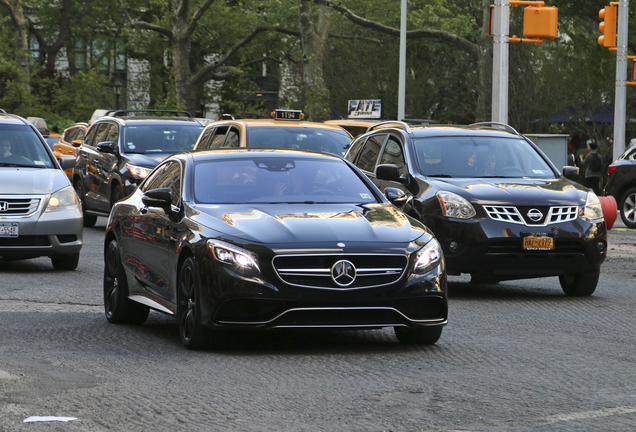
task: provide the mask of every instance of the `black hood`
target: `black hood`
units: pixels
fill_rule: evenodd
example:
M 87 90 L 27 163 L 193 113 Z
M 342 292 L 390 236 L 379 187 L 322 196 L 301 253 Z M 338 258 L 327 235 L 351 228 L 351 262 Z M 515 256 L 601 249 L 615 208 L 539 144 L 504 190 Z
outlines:
M 146 167 L 152 168 L 156 166 L 172 154 L 166 153 L 138 154 L 132 153 L 126 153 L 126 157 L 131 164 Z

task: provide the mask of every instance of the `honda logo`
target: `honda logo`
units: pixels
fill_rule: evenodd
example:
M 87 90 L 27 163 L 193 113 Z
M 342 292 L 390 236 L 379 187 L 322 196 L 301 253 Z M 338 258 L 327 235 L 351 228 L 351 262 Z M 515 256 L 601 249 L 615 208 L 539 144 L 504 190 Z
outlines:
M 9 210 L 9 203 L 5 201 L 0 201 L 0 212 L 5 212 Z

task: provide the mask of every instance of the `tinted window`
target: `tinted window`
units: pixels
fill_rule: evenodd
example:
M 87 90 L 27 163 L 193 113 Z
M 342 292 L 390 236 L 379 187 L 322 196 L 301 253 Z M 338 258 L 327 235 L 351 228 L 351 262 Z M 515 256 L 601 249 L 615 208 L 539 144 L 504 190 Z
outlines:
M 244 158 L 199 162 L 194 168 L 194 192 L 196 201 L 202 203 L 243 203 L 247 202 L 270 203 L 316 202 L 331 203 L 373 203 L 377 202 L 372 192 L 360 178 L 347 164 L 340 160 L 319 160 L 298 158 Z
M 421 138 L 414 140 L 419 169 L 422 174 L 430 176 L 471 177 L 504 177 L 555 178 L 555 174 L 546 162 L 529 143 L 521 139 L 511 138 L 456 136 Z
M 168 188 L 172 190 L 173 194 L 173 199 L 172 204 L 177 206 L 181 197 L 181 164 L 175 161 L 170 161 L 152 172 L 150 176 L 141 188 L 145 192 L 153 189 L 164 188 Z
M 318 151 L 330 153 L 342 156 L 346 151 L 351 143 L 351 138 L 344 130 L 316 129 L 288 126 L 290 127 L 252 127 L 247 130 L 247 143 L 248 147 L 286 148 L 293 149 L 302 149 Z
M 375 166 L 383 143 L 386 137 L 386 134 L 382 134 L 380 135 L 376 135 L 369 137 L 367 141 L 364 145 L 360 153 L 360 156 L 356 164 L 359 168 L 369 172 L 374 172 Z
M 0 166 L 12 165 L 48 168 L 54 168 L 55 165 L 46 149 L 45 145 L 39 138 L 36 132 L 28 126 L 24 125 L 6 125 L 0 125 Z
M 77 135 L 80 128 L 70 128 L 65 131 L 63 137 L 63 141 L 70 143 L 74 140 L 75 140 Z
M 391 136 L 388 140 L 384 148 L 380 164 L 392 164 L 398 166 L 401 176 L 404 176 L 405 159 L 402 151 L 402 147 L 399 141 L 395 137 Z
M 136 124 L 128 125 L 124 128 L 123 145 L 124 151 L 130 153 L 168 153 L 172 154 L 184 151 L 192 150 L 203 128 L 200 124 L 183 124 L 174 125 L 158 124 Z
M 620 159 L 631 160 L 636 160 L 636 146 L 631 146 L 633 147 L 628 148 L 626 152 L 620 157 Z
M 362 138 L 360 139 L 356 139 L 352 144 L 348 156 L 347 154 L 347 159 L 352 162 L 355 162 L 357 156 L 362 148 L 366 138 Z

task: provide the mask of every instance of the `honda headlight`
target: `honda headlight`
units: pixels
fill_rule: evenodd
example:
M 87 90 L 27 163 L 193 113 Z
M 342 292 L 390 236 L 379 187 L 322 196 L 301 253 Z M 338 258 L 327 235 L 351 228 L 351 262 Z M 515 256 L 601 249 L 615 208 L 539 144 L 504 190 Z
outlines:
M 128 170 L 132 176 L 138 179 L 143 179 L 147 177 L 152 170 L 152 168 L 142 167 L 130 164 L 126 164 Z
M 600 201 L 595 193 L 592 192 L 588 192 L 583 214 L 583 218 L 589 222 L 595 221 L 601 219 L 604 217 Z
M 476 213 L 475 209 L 469 201 L 463 197 L 454 193 L 445 191 L 441 191 L 436 194 L 441 205 L 442 210 L 445 215 L 452 218 L 467 219 L 474 217 Z
M 45 212 L 50 212 L 64 210 L 75 209 L 79 208 L 79 200 L 75 191 L 72 186 L 68 186 L 55 192 L 49 197 L 48 203 Z
M 414 268 L 414 273 L 418 273 L 420 274 L 428 272 L 438 266 L 442 260 L 442 251 L 439 243 L 433 237 L 417 254 L 417 259 Z
M 232 270 L 242 274 L 248 274 L 259 273 L 260 271 L 257 261 L 257 256 L 251 252 L 225 242 L 209 240 L 208 243 L 208 250 L 212 257 Z

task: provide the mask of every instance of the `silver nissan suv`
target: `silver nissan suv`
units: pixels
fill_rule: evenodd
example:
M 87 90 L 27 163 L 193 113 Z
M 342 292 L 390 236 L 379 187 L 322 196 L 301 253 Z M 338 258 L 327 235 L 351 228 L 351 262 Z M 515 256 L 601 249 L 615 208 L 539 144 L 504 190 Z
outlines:
M 75 163 L 75 157 L 62 155 L 59 163 L 37 129 L 23 118 L 0 110 L 0 256 L 5 261 L 28 259 L 44 256 L 50 257 L 54 268 L 60 270 L 73 270 L 77 268 L 82 242 L 83 220 L 80 202 L 77 195 L 63 169 L 72 168 Z

